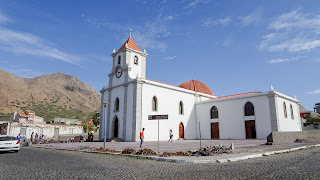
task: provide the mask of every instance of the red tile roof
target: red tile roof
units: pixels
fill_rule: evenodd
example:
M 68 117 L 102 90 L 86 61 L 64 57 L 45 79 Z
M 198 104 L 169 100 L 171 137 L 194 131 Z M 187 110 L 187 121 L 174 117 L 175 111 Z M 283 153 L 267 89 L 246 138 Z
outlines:
M 179 85 L 179 87 L 194 91 L 210 95 L 214 95 L 213 94 L 210 88 L 205 84 L 199 81 L 193 80 L 189 80 L 191 81 L 187 81 Z
M 26 112 L 31 113 L 36 113 L 30 110 L 26 110 Z
M 129 48 L 142 52 L 140 49 L 132 39 L 130 36 L 129 38 L 121 47 L 118 51 L 124 48 L 125 48 L 127 42 Z
M 262 93 L 260 92 L 247 92 L 249 93 L 244 93 L 232 95 L 225 96 L 213 98 L 210 99 L 218 99 L 232 97 L 246 95 L 253 94 Z M 185 83 L 183 83 L 179 86 L 177 86 L 161 82 L 149 79 L 145 79 L 147 80 L 163 84 L 172 86 L 186 89 L 187 88 L 181 87 L 180 86 Z M 193 81 L 200 82 L 199 84 L 201 83 L 206 86 L 205 84 L 199 81 L 194 80 L 190 80 Z M 190 90 L 192 89 L 187 89 L 189 90 Z M 209 90 L 211 91 L 210 88 Z M 194 91 L 196 90 L 191 90 Z M 187 82 L 189 82 L 188 80 Z M 199 92 L 198 90 L 197 92 Z M 206 92 L 205 94 L 207 94 Z M 213 95 L 212 93 L 211 95 Z
M 246 93 L 238 94 L 225 96 L 214 98 L 211 99 L 216 99 L 225 98 L 239 96 L 253 94 L 260 93 L 262 92 L 250 92 Z
M 177 86 L 165 83 L 153 80 L 149 79 L 145 79 L 147 80 L 159 83 L 172 86 L 180 88 L 186 89 L 188 88 L 181 87 L 181 85 L 179 86 Z M 198 91 L 195 92 L 205 93 L 203 94 L 213 95 L 211 91 L 212 90 L 210 90 L 211 94 L 206 93 Z M 190 89 L 187 90 L 191 90 L 194 91 L 196 90 Z M 202 82 L 198 81 L 196 82 L 200 82 L 200 83 Z M 207 86 L 209 89 L 211 89 L 209 87 Z M 204 85 L 206 86 L 205 83 Z
M 94 125 L 93 120 L 90 120 L 90 121 L 83 124 L 84 125 L 89 125 L 87 124 L 91 125 Z
M 28 115 L 24 113 L 26 112 L 19 112 L 20 116 L 26 116 Z

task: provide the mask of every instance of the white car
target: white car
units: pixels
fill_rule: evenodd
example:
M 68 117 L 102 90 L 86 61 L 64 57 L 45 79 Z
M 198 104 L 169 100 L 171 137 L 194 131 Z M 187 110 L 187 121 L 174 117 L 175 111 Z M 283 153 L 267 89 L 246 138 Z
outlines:
M 0 151 L 11 151 L 18 152 L 20 149 L 20 143 L 17 139 L 16 137 L 5 135 L 0 135 Z

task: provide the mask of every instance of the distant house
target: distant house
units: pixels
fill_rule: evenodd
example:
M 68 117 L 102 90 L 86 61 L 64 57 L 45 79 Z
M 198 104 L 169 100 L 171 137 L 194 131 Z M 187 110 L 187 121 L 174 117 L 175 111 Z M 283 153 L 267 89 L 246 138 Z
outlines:
M 12 115 L 11 120 L 8 124 L 4 124 L 7 126 L 0 128 L 2 129 L 6 128 L 6 132 L 5 134 L 17 136 L 19 134 L 24 137 L 28 139 L 30 138 L 32 133 L 40 135 L 44 135 L 44 138 L 59 138 L 61 134 L 62 135 L 71 135 L 78 134 L 76 135 L 83 133 L 83 128 L 81 125 L 80 127 L 81 121 L 80 122 L 76 119 L 71 119 L 61 118 L 56 120 L 56 122 L 63 122 L 65 123 L 57 124 L 47 124 L 44 122 L 44 118 L 35 115 L 35 112 L 30 110 L 26 110 L 28 111 L 20 112 L 14 112 Z M 70 123 L 70 125 L 66 124 Z
M 85 123 L 82 124 L 84 125 L 94 125 L 93 120 L 91 120 Z
M 82 121 L 77 120 L 79 119 L 64 118 L 55 117 L 54 119 L 54 123 L 63 123 L 67 125 L 81 125 L 81 123 Z
M 0 121 L 0 135 L 3 134 L 1 135 L 6 134 L 7 134 L 7 127 L 9 122 L 7 121 Z
M 41 117 L 35 115 L 35 112 L 30 110 L 27 110 L 23 112 L 13 112 L 11 119 L 11 122 L 26 123 L 46 123 L 43 120 L 45 119 Z

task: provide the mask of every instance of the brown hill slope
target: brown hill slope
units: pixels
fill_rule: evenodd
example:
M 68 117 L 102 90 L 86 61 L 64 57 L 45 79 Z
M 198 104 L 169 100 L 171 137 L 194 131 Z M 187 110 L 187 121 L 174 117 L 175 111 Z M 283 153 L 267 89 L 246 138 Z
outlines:
M 34 78 L 22 78 L 13 75 L 0 69 L 0 114 L 6 114 L 27 109 L 36 111 L 36 114 L 40 116 L 51 112 L 58 114 L 57 112 L 63 112 L 74 111 L 88 113 L 98 110 L 100 105 L 100 95 L 92 88 L 75 77 L 61 73 L 57 73 L 49 75 L 45 75 Z

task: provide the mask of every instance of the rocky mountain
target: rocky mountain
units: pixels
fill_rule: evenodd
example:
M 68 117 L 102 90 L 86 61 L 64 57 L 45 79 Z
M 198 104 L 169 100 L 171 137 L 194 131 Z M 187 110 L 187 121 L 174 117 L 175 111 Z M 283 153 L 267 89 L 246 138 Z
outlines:
M 79 118 L 79 114 L 84 113 L 91 113 L 95 111 L 99 111 L 100 105 L 100 95 L 92 88 L 75 77 L 61 73 L 57 73 L 49 75 L 45 75 L 33 78 L 21 78 L 0 69 L 0 115 L 4 116 L 10 114 L 15 111 L 22 111 L 27 109 L 34 110 L 38 116 L 47 116 L 53 119 L 53 115 L 62 116 L 58 114 L 63 114 L 68 117 Z M 46 120 L 52 120 L 50 119 L 45 119 Z

